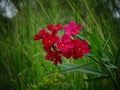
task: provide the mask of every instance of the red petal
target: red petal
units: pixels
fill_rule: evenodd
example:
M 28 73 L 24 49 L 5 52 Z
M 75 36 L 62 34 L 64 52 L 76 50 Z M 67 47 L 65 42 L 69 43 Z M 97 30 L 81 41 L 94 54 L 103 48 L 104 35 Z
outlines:
M 48 53 L 49 53 L 53 52 L 51 51 L 51 47 L 49 45 L 45 45 L 43 46 L 44 50 Z
M 70 49 L 74 47 L 74 42 L 72 41 L 70 41 L 66 43 L 65 44 L 68 49 Z
M 40 30 L 38 34 L 39 36 L 40 37 L 42 38 L 46 35 L 44 34 L 48 34 L 49 33 L 44 30 Z
M 83 57 L 83 53 L 81 52 L 78 53 L 79 58 L 82 58 Z
M 35 35 L 34 38 L 34 40 L 39 40 L 39 38 L 40 40 L 39 35 Z
M 81 29 L 82 26 L 80 25 L 76 25 L 75 30 L 74 28 L 73 34 L 78 34 L 80 29 Z
M 72 35 L 70 26 L 68 25 L 66 25 L 63 27 L 66 35 L 71 36 Z
M 87 54 L 91 51 L 90 50 L 87 46 L 86 48 L 82 48 L 82 50 L 83 54 Z
M 79 30 L 83 27 L 80 25 L 81 24 L 77 25 L 75 29 L 78 30 Z
M 74 21 L 75 20 L 71 21 L 69 25 L 71 26 L 69 27 L 73 27 L 76 26 L 76 22 Z
M 78 39 L 77 39 L 73 40 L 73 41 L 76 47 L 80 47 L 81 45 L 81 41 Z
M 72 56 L 72 52 L 70 51 L 68 52 L 64 52 L 63 54 L 66 58 L 67 59 L 71 57 Z
M 52 31 L 56 30 L 55 29 L 54 25 L 50 24 L 48 24 L 47 28 Z
M 60 49 L 61 49 L 62 45 L 61 47 L 62 44 L 60 40 L 59 40 L 55 43 L 57 44 L 57 48 Z
M 46 55 L 45 59 L 50 60 L 51 58 L 51 54 L 46 53 L 48 54 Z
M 78 59 L 80 57 L 76 54 L 74 52 L 72 57 L 75 59 Z
M 54 61 L 54 65 L 57 65 L 58 64 L 58 60 L 56 58 Z
M 60 24 L 58 24 L 55 26 L 55 30 L 59 30 L 63 28 L 62 27 Z
M 71 38 L 67 35 L 63 35 L 62 38 L 62 42 L 69 42 L 67 41 Z
M 81 43 L 81 47 L 88 47 L 88 44 L 86 40 L 82 40 Z
M 62 60 L 60 59 L 59 58 L 59 63 L 62 64 Z

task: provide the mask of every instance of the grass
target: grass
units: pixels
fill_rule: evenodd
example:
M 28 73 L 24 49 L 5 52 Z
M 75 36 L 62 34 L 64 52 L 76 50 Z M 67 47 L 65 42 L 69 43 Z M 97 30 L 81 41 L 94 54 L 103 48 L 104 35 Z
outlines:
M 120 46 L 119 38 L 116 34 L 117 29 L 119 29 L 119 22 L 110 15 L 109 15 L 110 11 L 106 11 L 106 9 L 97 12 L 93 9 L 98 8 L 99 4 L 96 0 L 95 5 L 94 5 L 88 0 L 74 0 L 76 1 L 68 0 L 63 1 L 57 0 L 53 0 L 44 2 L 43 0 L 37 0 L 33 3 L 30 1 L 24 6 L 17 16 L 12 19 L 15 23 L 14 27 L 15 31 L 11 32 L 11 27 L 8 31 L 3 28 L 4 34 L 0 36 L 0 56 L 1 54 L 0 61 L 0 85 L 1 90 L 59 90 L 57 89 L 66 90 L 79 90 L 83 89 L 88 90 L 110 90 L 117 89 L 120 87 L 114 86 L 120 83 L 115 79 L 119 79 L 119 51 Z M 91 50 L 91 56 L 85 56 L 84 58 L 76 60 L 71 59 L 69 60 L 64 59 L 63 65 L 54 66 L 51 62 L 46 61 L 44 58 L 46 54 L 43 49 L 40 41 L 37 42 L 33 40 L 34 35 L 41 29 L 45 29 L 46 25 L 50 23 L 55 24 L 60 23 L 64 25 L 65 24 L 72 20 L 76 20 L 79 23 L 81 23 L 83 27 L 78 37 L 86 39 L 89 43 Z M 94 63 L 95 65 L 91 66 L 87 64 L 88 66 L 83 65 L 86 63 Z M 107 74 L 109 77 L 105 76 L 101 77 L 100 72 Z M 105 14 L 106 15 L 112 18 L 106 18 Z M 102 2 L 103 8 L 106 8 L 103 3 Z M 75 66 L 78 64 L 79 68 Z M 65 70 L 65 73 L 62 72 Z M 118 22 L 118 24 L 114 23 Z M 88 70 L 91 69 L 93 70 Z

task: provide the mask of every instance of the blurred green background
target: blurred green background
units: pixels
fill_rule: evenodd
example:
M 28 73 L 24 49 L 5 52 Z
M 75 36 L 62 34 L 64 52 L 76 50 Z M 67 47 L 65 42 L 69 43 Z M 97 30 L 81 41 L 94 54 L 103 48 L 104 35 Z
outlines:
M 83 90 L 81 89 L 88 90 L 119 90 L 120 80 L 120 0 L 0 0 L 0 90 Z M 41 29 L 46 29 L 47 24 L 51 23 L 55 25 L 58 23 L 64 25 L 70 22 L 71 20 L 75 20 L 75 21 L 83 26 L 78 37 L 78 38 L 87 40 L 91 49 L 91 54 L 85 56 L 81 59 L 75 60 L 71 59 L 67 60 L 63 58 L 63 65 L 54 66 L 53 63 L 49 62 L 45 60 L 45 53 L 43 49 L 40 41 L 34 41 L 33 39 L 35 35 Z M 96 63 L 95 60 L 103 64 L 100 65 L 98 64 L 95 66 L 91 66 L 91 64 L 85 64 L 88 63 Z

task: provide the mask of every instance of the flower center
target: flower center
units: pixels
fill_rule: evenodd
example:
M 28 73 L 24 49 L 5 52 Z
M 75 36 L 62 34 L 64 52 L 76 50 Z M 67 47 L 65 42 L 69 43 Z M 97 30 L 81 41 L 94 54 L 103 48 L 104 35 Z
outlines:
M 81 49 L 82 48 L 77 49 L 80 51 Z
M 52 40 L 47 41 L 50 43 L 51 41 Z
M 64 45 L 65 44 L 62 44 L 62 48 Z

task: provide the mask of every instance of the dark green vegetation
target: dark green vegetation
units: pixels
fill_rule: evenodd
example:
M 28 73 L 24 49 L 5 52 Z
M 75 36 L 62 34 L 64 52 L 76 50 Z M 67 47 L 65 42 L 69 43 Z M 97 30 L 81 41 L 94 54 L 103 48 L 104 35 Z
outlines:
M 6 18 L 1 15 L 0 18 L 0 90 L 83 90 L 81 89 L 88 90 L 119 90 L 120 88 L 120 40 L 119 36 L 120 32 L 120 18 L 115 18 L 112 13 L 119 9 L 114 0 L 10 0 L 13 1 L 19 12 L 16 16 L 11 19 Z M 85 56 L 84 58 L 76 60 L 67 60 L 63 57 L 63 65 L 54 66 L 53 64 L 49 62 L 44 59 L 45 53 L 42 48 L 41 42 L 37 42 L 33 40 L 34 35 L 41 29 L 46 27 L 46 25 L 50 23 L 55 24 L 59 23 L 64 24 L 68 23 L 72 20 L 75 20 L 83 26 L 78 38 L 82 39 L 83 38 L 87 40 L 91 49 L 91 54 Z M 111 4 L 112 9 L 113 10 L 109 9 Z M 19 4 L 22 3 L 22 6 Z

